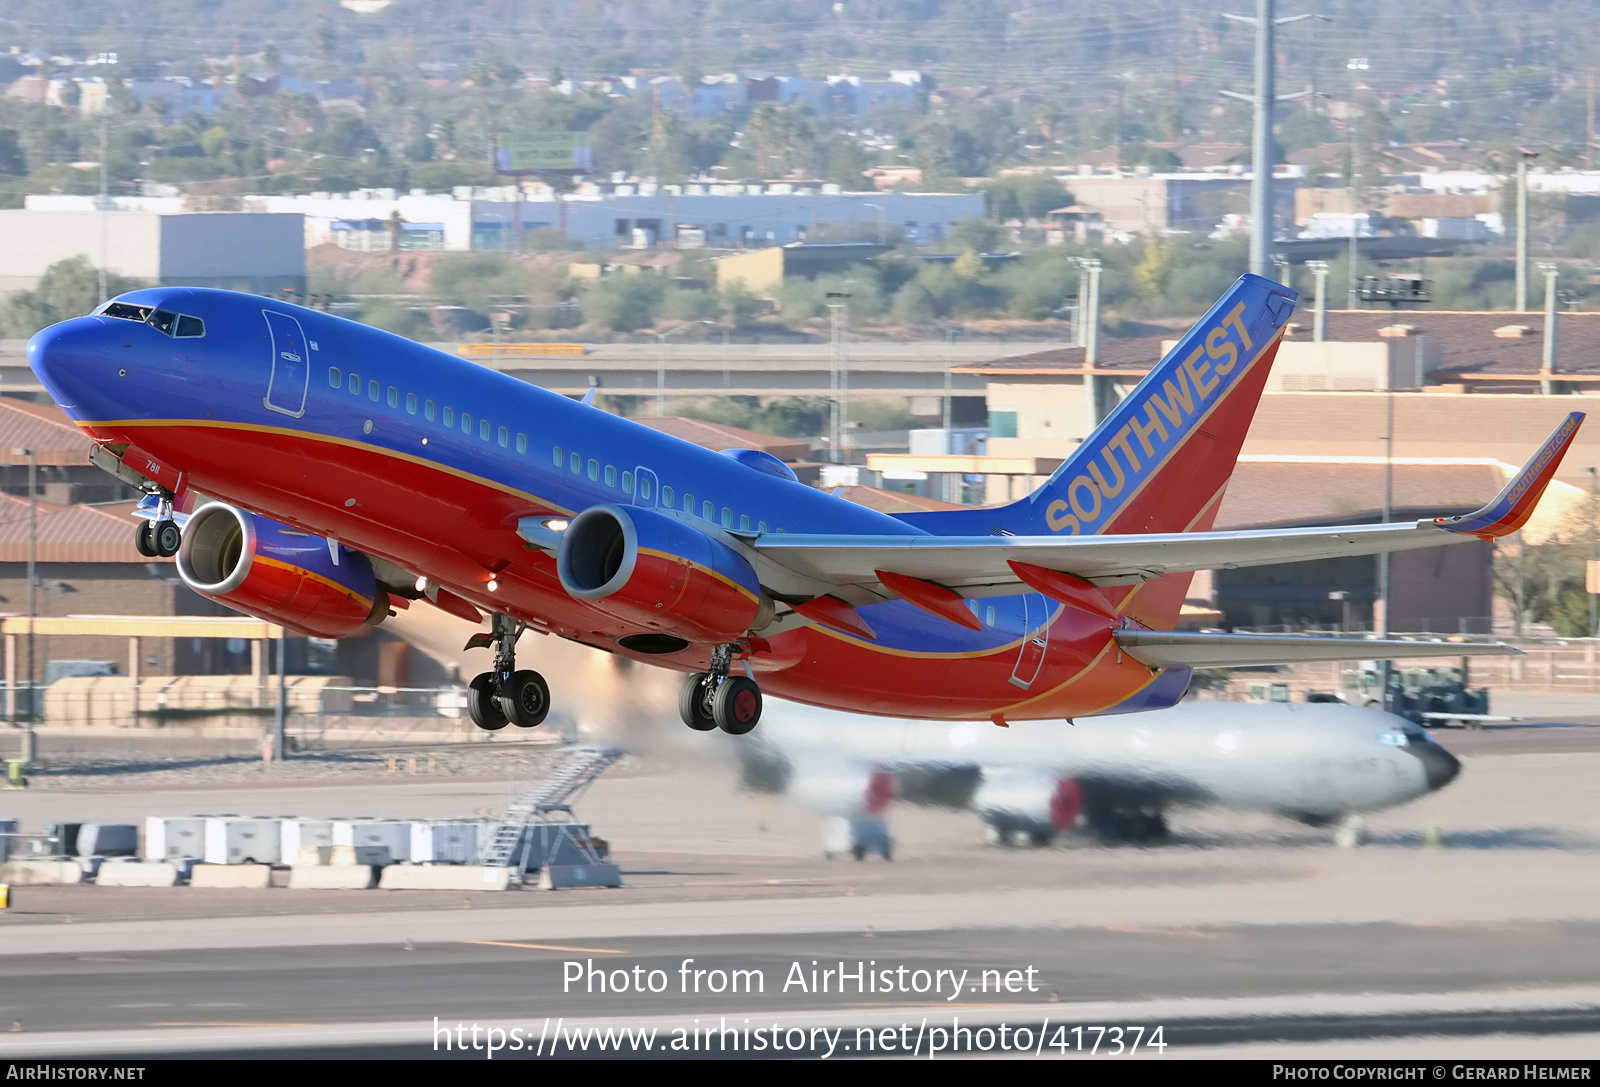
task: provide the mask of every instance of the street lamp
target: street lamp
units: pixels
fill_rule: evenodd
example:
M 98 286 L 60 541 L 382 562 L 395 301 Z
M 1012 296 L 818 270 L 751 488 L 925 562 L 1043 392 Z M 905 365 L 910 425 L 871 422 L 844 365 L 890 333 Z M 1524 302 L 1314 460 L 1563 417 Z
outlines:
M 831 457 L 834 463 L 849 463 L 842 450 L 848 426 L 848 383 L 845 338 L 848 320 L 848 301 L 852 295 L 848 292 L 833 291 L 826 294 L 827 304 L 830 314 L 831 349 L 832 361 L 830 381 L 833 394 L 831 409 Z
M 31 447 L 18 447 L 11 450 L 14 457 L 26 456 L 28 460 L 29 524 L 29 546 L 27 564 L 27 606 L 28 616 L 27 645 L 28 704 L 26 715 L 31 730 L 34 724 L 35 700 L 34 693 L 36 592 L 37 588 L 37 451 Z M 16 692 L 14 684 L 8 691 L 8 701 L 13 723 L 16 719 Z M 30 750 L 32 736 L 28 738 Z
M 694 325 L 715 325 L 716 321 L 698 320 L 685 322 L 665 331 L 658 333 L 658 360 L 656 411 L 656 417 L 664 417 L 665 410 L 666 367 L 665 342 L 668 337 Z

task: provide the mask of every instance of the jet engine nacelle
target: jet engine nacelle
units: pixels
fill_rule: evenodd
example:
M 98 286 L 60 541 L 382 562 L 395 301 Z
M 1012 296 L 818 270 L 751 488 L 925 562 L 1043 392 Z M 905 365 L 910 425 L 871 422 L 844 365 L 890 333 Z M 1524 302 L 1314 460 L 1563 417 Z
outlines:
M 388 615 L 389 597 L 379 587 L 367 557 L 338 545 L 339 561 L 335 563 L 327 540 L 223 503 L 210 503 L 193 512 L 185 526 L 176 564 L 180 577 L 193 590 L 243 613 L 280 624 L 302 634 L 320 637 L 343 637 L 380 621 Z
M 748 631 L 769 608 L 750 563 L 731 548 L 686 523 L 651 509 L 607 504 L 586 509 L 570 520 L 557 552 L 558 575 L 567 593 L 617 618 L 688 642 L 717 643 L 732 641 Z

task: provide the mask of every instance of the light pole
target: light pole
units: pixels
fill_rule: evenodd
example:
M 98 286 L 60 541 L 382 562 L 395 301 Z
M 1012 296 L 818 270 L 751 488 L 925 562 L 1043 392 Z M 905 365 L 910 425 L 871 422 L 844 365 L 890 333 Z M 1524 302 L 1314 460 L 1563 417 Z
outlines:
M 1560 271 L 1559 266 L 1553 263 L 1541 262 L 1538 268 L 1546 280 L 1545 317 L 1540 390 L 1543 395 L 1551 395 L 1555 391 L 1553 378 L 1557 349 L 1557 283 Z
M 29 543 L 26 574 L 27 578 L 27 610 L 28 620 L 26 660 L 27 674 L 26 688 L 28 695 L 25 717 L 31 730 L 34 725 L 35 700 L 34 693 L 36 593 L 37 587 L 37 453 L 33 447 L 19 447 L 12 450 L 13 457 L 28 456 L 29 526 Z M 11 701 L 15 706 L 16 692 L 11 691 Z
M 1357 216 L 1359 212 L 1361 185 L 1361 173 L 1359 157 L 1360 114 L 1355 102 L 1355 87 L 1352 83 L 1351 94 L 1351 129 L 1350 149 L 1351 163 L 1350 194 L 1350 228 L 1347 265 L 1348 295 L 1347 307 L 1352 310 L 1359 308 L 1357 295 L 1358 233 Z M 1364 56 L 1347 60 L 1347 71 L 1364 71 L 1369 69 L 1369 61 Z
M 1538 157 L 1538 153 L 1519 149 L 1517 162 L 1515 280 L 1515 309 L 1518 313 L 1527 311 L 1528 281 L 1527 198 L 1527 166 L 1530 159 Z
M 1328 267 L 1327 261 L 1306 261 L 1306 267 L 1314 276 L 1314 313 L 1313 336 L 1314 343 L 1325 341 L 1326 325 L 1326 298 Z
M 697 324 L 704 325 L 713 325 L 717 322 L 703 320 L 685 322 L 658 334 L 658 360 L 656 411 L 656 417 L 664 417 L 665 411 L 666 368 L 665 347 L 666 339 L 678 332 Z
M 886 215 L 885 210 L 881 205 L 870 202 L 863 202 L 862 206 L 876 209 L 878 213 L 878 243 L 881 247 L 886 244 Z
M 831 384 L 833 393 L 830 440 L 833 463 L 849 463 L 844 455 L 843 446 L 848 428 L 848 380 L 845 341 L 848 322 L 848 301 L 852 295 L 848 292 L 834 291 L 826 294 L 830 314 L 832 358 Z

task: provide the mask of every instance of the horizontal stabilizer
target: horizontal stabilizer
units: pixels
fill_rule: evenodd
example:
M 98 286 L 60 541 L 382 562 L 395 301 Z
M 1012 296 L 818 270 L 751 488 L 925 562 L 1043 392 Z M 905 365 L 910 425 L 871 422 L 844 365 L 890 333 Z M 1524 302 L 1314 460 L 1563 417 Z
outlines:
M 1432 657 L 1455 657 L 1493 655 L 1520 655 L 1520 650 L 1500 643 L 1476 643 L 1236 634 L 1185 633 L 1120 629 L 1113 634 L 1122 651 L 1139 662 L 1154 667 L 1226 668 L 1298 663 Z

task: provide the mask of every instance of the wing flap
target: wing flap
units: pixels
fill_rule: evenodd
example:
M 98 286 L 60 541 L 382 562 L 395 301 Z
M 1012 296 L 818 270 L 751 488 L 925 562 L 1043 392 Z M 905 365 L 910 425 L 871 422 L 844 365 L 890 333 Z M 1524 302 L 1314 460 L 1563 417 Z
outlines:
M 1473 643 L 1234 634 L 1185 633 L 1120 629 L 1112 634 L 1124 653 L 1151 667 L 1183 667 L 1206 668 L 1261 666 L 1304 662 L 1499 655 L 1521 655 L 1516 648 L 1498 643 Z

